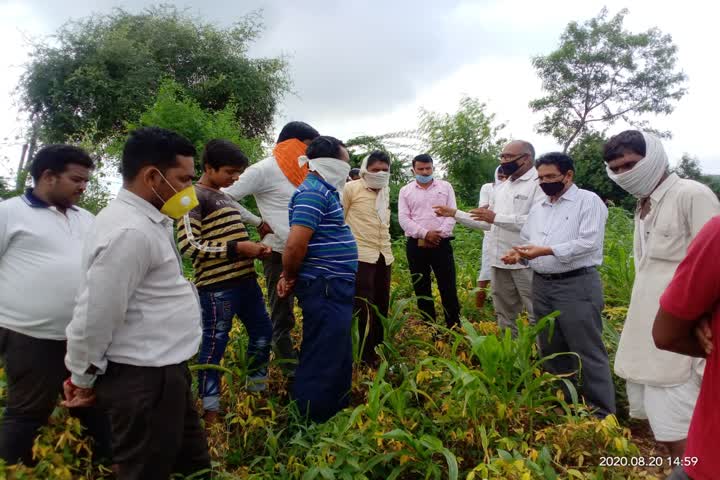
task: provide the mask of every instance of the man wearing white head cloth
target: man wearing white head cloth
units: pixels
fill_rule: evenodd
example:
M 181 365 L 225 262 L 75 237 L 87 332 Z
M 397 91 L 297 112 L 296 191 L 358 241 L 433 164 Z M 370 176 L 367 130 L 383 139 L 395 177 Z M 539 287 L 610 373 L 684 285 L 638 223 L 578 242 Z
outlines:
M 651 134 L 629 129 L 611 138 L 603 148 L 608 176 L 622 188 L 639 200 L 635 214 L 634 248 L 635 276 L 630 305 L 615 360 L 615 373 L 627 381 L 627 389 L 631 417 L 648 419 L 656 440 L 669 448 L 672 456 L 678 457 L 683 454 L 690 422 L 698 395 L 704 361 L 657 349 L 653 341 L 652 328 L 660 298 L 686 254 L 689 244 L 708 220 L 720 213 L 720 204 L 714 193 L 706 186 L 694 181 L 680 178 L 674 173 L 669 173 L 669 162 L 660 140 Z
M 357 241 L 359 258 L 358 269 L 356 280 L 356 294 L 354 311 L 358 314 L 363 361 L 372 366 L 377 363 L 378 358 L 374 348 L 384 341 L 383 325 L 380 316 L 387 317 L 389 308 L 390 296 L 391 265 L 394 260 L 391 247 L 389 198 L 390 158 L 386 152 L 376 150 L 365 157 L 359 170 L 359 179 L 348 183 L 343 190 L 342 200 L 346 221 Z

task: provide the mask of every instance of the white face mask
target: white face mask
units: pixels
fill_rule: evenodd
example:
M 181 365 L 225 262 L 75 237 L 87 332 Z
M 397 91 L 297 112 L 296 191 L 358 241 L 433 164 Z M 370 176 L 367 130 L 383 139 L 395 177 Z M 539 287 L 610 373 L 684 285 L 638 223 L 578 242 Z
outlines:
M 310 170 L 316 172 L 328 183 L 341 192 L 345 185 L 351 168 L 350 164 L 341 160 L 333 158 L 317 158 L 308 160 L 306 157 L 300 157 L 300 164 L 305 163 L 302 161 L 307 161 Z
M 389 186 L 390 173 L 385 171 L 378 172 L 365 172 L 362 176 L 368 188 L 379 190 Z
M 663 176 L 668 170 L 669 164 L 667 156 L 659 139 L 650 133 L 643 132 L 646 145 L 646 156 L 642 159 L 630 170 L 626 172 L 617 174 L 613 172 L 606 166 L 608 177 L 626 191 L 637 198 L 648 198 L 658 185 Z

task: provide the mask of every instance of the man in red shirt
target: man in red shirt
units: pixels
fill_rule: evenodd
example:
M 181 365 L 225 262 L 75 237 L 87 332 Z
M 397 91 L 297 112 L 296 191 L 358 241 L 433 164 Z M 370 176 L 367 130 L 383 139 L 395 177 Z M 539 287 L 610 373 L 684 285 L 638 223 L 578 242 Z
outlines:
M 653 328 L 653 336 L 656 346 L 661 349 L 696 357 L 704 357 L 707 361 L 701 386 L 691 423 L 684 458 L 674 460 L 678 468 L 670 478 L 679 479 L 690 477 L 694 480 L 716 480 L 720 471 L 720 408 L 720 296 L 720 283 L 717 278 L 720 271 L 720 215 L 707 222 L 692 242 L 685 258 L 678 267 L 673 279 L 660 300 L 660 307 Z M 710 325 L 709 337 L 713 344 L 707 344 L 708 334 L 703 335 L 695 330 L 702 331 L 709 318 Z

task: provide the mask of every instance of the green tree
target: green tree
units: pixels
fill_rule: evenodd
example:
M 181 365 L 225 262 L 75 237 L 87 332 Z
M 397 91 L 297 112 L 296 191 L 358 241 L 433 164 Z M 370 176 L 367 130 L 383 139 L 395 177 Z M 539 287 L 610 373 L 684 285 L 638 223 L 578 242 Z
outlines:
M 595 132 L 590 132 L 579 138 L 570 149 L 569 153 L 575 164 L 575 183 L 581 188 L 593 191 L 604 200 L 609 201 L 616 205 L 632 210 L 636 203 L 635 199 L 609 178 L 606 171 L 606 165 L 603 158 L 603 145 L 607 141 L 602 134 Z
M 624 18 L 628 12 L 624 9 L 609 19 L 607 9 L 603 8 L 599 15 L 582 24 L 571 22 L 561 36 L 559 48 L 548 55 L 535 57 L 533 64 L 541 80 L 546 96 L 529 102 L 533 112 L 544 112 L 544 117 L 537 127 L 539 133 L 552 135 L 567 151 L 579 137 L 599 124 L 609 125 L 621 119 L 639 128 L 647 128 L 647 122 L 640 117 L 644 114 L 670 114 L 675 104 L 687 91 L 683 86 L 687 78 L 685 74 L 677 69 L 677 49 L 670 36 L 655 28 L 636 34 L 623 29 Z
M 189 139 L 195 146 L 199 154 L 196 159 L 197 167 L 200 168 L 200 156 L 206 142 L 217 137 L 235 142 L 252 161 L 259 159 L 263 153 L 260 138 L 247 138 L 242 136 L 243 128 L 238 119 L 236 112 L 237 106 L 233 103 L 229 103 L 221 110 L 215 111 L 204 109 L 196 99 L 185 89 L 172 80 L 166 80 L 161 85 L 154 103 L 140 115 L 137 121 L 127 123 L 125 127 L 127 131 L 144 126 L 157 126 L 175 131 Z M 122 139 L 116 141 L 112 156 L 118 156 Z
M 678 165 L 672 170 L 682 178 L 694 180 L 708 185 L 720 199 L 720 176 L 714 175 L 707 175 L 703 173 L 700 164 L 699 159 L 684 152 Z
M 191 16 L 171 6 L 159 6 L 135 15 L 119 9 L 108 15 L 97 15 L 67 23 L 58 30 L 52 43 L 40 42 L 34 45 L 30 61 L 18 87 L 22 106 L 31 118 L 26 153 L 20 161 L 19 175 L 27 168 L 37 143 L 61 142 L 91 130 L 96 134 L 94 141 L 102 142 L 122 131 L 127 121 L 137 118 L 154 101 L 164 79 L 172 79 L 204 110 L 211 112 L 232 111 L 243 137 L 262 137 L 271 126 L 279 99 L 289 89 L 285 60 L 281 58 L 250 59 L 247 54 L 249 45 L 258 38 L 261 31 L 260 18 L 256 13 L 242 18 L 231 27 L 222 28 Z
M 504 124 L 495 124 L 495 115 L 487 112 L 486 105 L 475 98 L 462 97 L 458 111 L 453 114 L 441 114 L 424 110 L 420 112 L 420 131 L 424 136 L 428 146 L 428 152 L 438 159 L 438 163 L 445 171 L 448 180 L 452 183 L 459 201 L 466 205 L 476 205 L 481 185 L 492 180 L 498 163 L 498 157 L 505 140 L 499 136 L 499 131 L 504 128 Z

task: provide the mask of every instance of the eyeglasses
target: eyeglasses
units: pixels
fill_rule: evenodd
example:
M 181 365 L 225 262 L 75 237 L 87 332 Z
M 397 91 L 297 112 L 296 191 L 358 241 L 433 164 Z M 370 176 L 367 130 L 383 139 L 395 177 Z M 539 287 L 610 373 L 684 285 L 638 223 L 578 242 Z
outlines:
M 529 154 L 525 153 L 519 155 L 514 158 L 511 158 L 515 155 L 511 154 L 501 154 L 498 158 L 502 161 L 508 160 L 508 162 L 513 162 L 518 160 L 528 155 Z M 509 160 L 507 159 L 512 159 L 513 160 Z
M 565 177 L 565 175 L 561 174 L 551 174 L 553 175 L 548 175 L 538 176 L 535 180 L 540 182 L 541 183 L 549 183 L 557 181 Z

